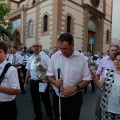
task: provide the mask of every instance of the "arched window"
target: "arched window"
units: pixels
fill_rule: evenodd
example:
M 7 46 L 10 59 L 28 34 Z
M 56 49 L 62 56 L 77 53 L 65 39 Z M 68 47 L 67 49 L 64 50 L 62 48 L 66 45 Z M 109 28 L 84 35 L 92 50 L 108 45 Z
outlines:
M 33 7 L 36 5 L 35 0 L 33 0 L 32 4 L 32 8 Z
M 31 20 L 29 23 L 29 36 L 32 36 L 33 34 L 33 22 Z
M 106 41 L 108 44 L 109 40 L 109 30 L 107 30 L 106 35 Z
M 94 30 L 95 32 L 96 28 L 96 27 L 93 21 L 91 20 L 89 20 L 88 24 L 88 28 Z
M 43 30 L 45 33 L 48 29 L 48 16 L 46 14 L 44 17 L 43 23 L 44 21 L 43 25 L 44 24 Z
M 70 34 L 71 30 L 71 17 L 69 15 L 67 18 L 67 32 L 69 32 Z

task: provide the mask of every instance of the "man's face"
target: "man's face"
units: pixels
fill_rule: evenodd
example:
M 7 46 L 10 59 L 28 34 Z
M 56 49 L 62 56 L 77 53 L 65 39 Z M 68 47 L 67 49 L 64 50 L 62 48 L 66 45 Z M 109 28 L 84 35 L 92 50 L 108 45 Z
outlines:
M 114 58 L 115 55 L 118 50 L 118 48 L 114 46 L 110 48 L 109 52 L 109 56 L 112 58 Z
M 100 52 L 98 55 L 99 58 L 102 58 L 103 56 Z
M 58 49 L 57 48 L 53 48 L 53 51 L 54 53 L 58 51 Z
M 74 47 L 74 43 L 71 44 L 73 45 L 69 45 L 67 41 L 62 41 L 64 42 L 59 42 L 59 47 L 62 53 L 65 57 L 70 57 L 73 53 Z
M 33 45 L 33 49 L 34 53 L 39 54 L 39 53 L 41 49 L 40 45 L 38 43 L 34 43 Z
M 7 53 L 5 53 L 1 48 L 0 50 L 0 64 L 6 59 Z
M 17 53 L 15 52 L 17 51 L 13 48 L 11 48 L 12 55 L 13 54 Z

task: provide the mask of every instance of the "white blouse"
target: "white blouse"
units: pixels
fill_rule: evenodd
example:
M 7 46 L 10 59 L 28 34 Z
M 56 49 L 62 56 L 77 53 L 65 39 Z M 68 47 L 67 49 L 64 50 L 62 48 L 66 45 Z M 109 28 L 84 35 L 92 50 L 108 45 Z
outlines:
M 120 75 L 119 75 L 114 72 L 114 83 L 112 85 L 111 91 L 108 97 L 108 102 L 107 111 L 112 113 L 119 114 L 120 114 Z

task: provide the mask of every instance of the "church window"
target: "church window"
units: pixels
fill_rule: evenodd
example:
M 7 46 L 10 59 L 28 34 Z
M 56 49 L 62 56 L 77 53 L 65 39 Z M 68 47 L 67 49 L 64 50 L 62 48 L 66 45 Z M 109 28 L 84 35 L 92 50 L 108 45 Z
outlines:
M 70 34 L 71 30 L 71 17 L 69 15 L 67 18 L 67 32 L 69 32 Z
M 106 37 L 106 43 L 110 42 L 109 41 L 109 30 L 107 30 Z
M 93 21 L 91 20 L 89 20 L 88 24 L 88 28 L 95 31 L 96 29 L 96 27 Z
M 29 23 L 29 36 L 32 36 L 33 34 L 33 22 L 31 20 Z
M 44 21 L 43 25 L 44 23 L 43 30 L 45 33 L 48 29 L 48 16 L 46 15 L 45 14 L 44 19 L 43 23 Z
M 32 4 L 32 8 L 33 7 L 36 5 L 35 0 L 33 0 Z

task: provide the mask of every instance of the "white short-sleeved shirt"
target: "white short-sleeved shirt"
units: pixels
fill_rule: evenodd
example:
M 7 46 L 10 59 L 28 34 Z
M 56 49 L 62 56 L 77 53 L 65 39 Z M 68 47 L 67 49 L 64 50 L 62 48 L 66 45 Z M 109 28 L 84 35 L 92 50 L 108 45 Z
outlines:
M 91 79 L 90 71 L 89 70 L 87 60 L 86 61 L 85 56 L 80 53 L 76 50 L 74 49 L 73 55 L 68 58 L 64 56 L 61 52 L 62 51 L 59 51 L 53 54 L 51 58 L 51 59 L 47 72 L 47 76 L 55 76 L 56 79 L 58 79 L 58 68 L 60 68 L 61 72 L 61 77 L 63 80 L 63 88 L 70 87 L 68 86 L 73 86 L 77 84 L 82 80 L 90 81 Z M 58 88 L 54 86 L 54 88 L 57 94 L 59 94 L 58 89 Z
M 17 63 L 22 64 L 22 56 L 18 53 L 16 51 L 16 57 L 15 64 L 19 64 Z M 8 62 L 12 64 L 13 62 L 14 57 L 12 53 L 9 57 L 9 61 Z M 16 67 L 17 69 L 22 67 L 20 66 Z
M 112 87 L 110 93 L 108 97 L 108 102 L 107 111 L 112 113 L 119 114 L 120 114 L 120 75 L 119 75 L 114 72 L 114 83 L 112 83 Z M 106 74 L 107 70 L 104 71 L 104 75 L 106 78 Z
M 18 77 L 17 69 L 15 67 L 11 66 L 8 70 L 6 74 L 5 73 L 5 78 L 2 80 L 1 85 L 2 86 L 6 87 L 10 87 L 14 89 L 20 89 L 20 87 Z M 0 102 L 11 101 L 14 99 L 16 95 L 9 95 L 5 93 L 1 92 L 0 93 Z M 5 66 L 8 62 L 5 60 L 0 64 L 0 75 L 2 74 L 2 70 L 3 71 Z
M 25 54 L 23 57 L 22 55 L 22 65 L 26 65 L 27 64 L 23 64 L 23 62 L 27 62 L 28 58 L 27 54 L 26 56 Z
M 29 70 L 30 70 L 31 79 L 35 80 L 39 80 L 38 79 L 36 76 L 36 70 L 35 69 L 33 70 L 32 71 L 30 67 L 33 60 L 36 59 L 37 56 L 34 56 L 34 53 L 33 55 L 29 57 L 26 65 L 26 69 Z M 47 57 L 47 55 L 42 53 L 41 55 L 41 51 L 39 55 L 40 57 L 42 62 L 40 63 L 44 66 L 45 64 L 45 67 L 49 67 L 48 66 L 50 62 L 50 59 L 48 55 Z

